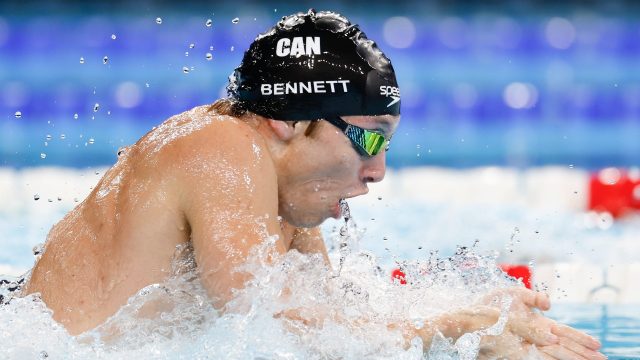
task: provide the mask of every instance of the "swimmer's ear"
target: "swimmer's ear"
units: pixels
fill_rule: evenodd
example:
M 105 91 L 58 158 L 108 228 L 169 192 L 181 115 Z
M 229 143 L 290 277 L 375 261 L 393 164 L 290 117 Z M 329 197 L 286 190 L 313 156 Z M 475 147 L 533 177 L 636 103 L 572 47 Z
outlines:
M 284 141 L 289 141 L 297 134 L 304 131 L 305 126 L 303 126 L 305 122 L 291 121 L 283 121 L 279 120 L 267 119 L 269 125 L 277 136 Z

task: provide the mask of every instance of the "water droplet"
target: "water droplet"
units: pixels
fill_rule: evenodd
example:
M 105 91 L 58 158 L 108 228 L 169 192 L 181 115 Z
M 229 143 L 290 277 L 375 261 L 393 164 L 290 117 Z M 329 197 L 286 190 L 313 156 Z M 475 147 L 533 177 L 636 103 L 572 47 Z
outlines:
M 232 22 L 234 24 L 238 24 L 240 20 L 239 19 L 238 17 L 237 17 L 233 19 Z
M 188 67 L 184 66 L 182 69 L 183 73 L 188 74 L 190 71 Z
M 48 142 L 45 141 L 44 144 L 45 148 L 46 147 L 48 146 Z
M 40 197 L 39 194 L 35 194 L 34 196 L 34 200 L 37 201 L 41 198 Z
M 50 198 L 48 198 L 47 201 L 51 203 L 54 201 Z
M 61 140 L 63 140 L 67 137 L 66 136 L 65 134 L 61 134 L 60 137 Z
M 77 120 L 78 119 L 78 115 L 76 112 L 73 117 L 73 118 Z
M 116 35 L 114 34 L 112 34 L 111 37 L 112 40 L 115 40 L 116 39 Z
M 98 111 L 100 106 L 99 103 L 95 103 L 94 106 L 93 111 L 96 112 Z
M 43 250 L 44 244 L 42 243 L 38 243 L 40 244 L 36 244 L 32 249 L 32 252 L 34 256 L 41 254 Z
M 58 201 L 62 201 L 62 198 L 61 197 L 57 197 L 57 199 Z
M 81 58 L 79 60 L 80 64 L 84 64 L 85 60 L 83 57 L 79 57 Z
M 103 64 L 107 64 L 109 60 L 107 56 L 104 56 L 103 59 Z
M 571 164 L 570 163 L 569 168 L 573 169 L 571 168 L 574 168 L 574 166 L 575 165 Z
M 94 138 L 89 138 L 88 140 L 88 144 L 94 144 L 95 141 Z
M 212 60 L 213 57 L 211 53 L 206 53 L 206 55 L 205 56 L 208 61 Z
M 119 157 L 125 154 L 125 153 L 127 149 L 126 147 L 122 147 L 120 148 L 119 148 L 117 152 L 117 156 Z
M 162 24 L 162 19 L 163 18 L 157 17 L 155 21 L 156 21 L 157 24 Z
M 73 198 L 73 199 L 74 202 L 78 202 L 79 201 L 78 198 Z
M 40 359 L 45 359 L 49 357 L 48 353 L 47 352 L 43 350 L 44 351 L 41 351 L 39 355 L 40 357 Z
M 111 113 L 110 109 L 108 112 L 107 110 L 107 115 L 110 115 Z
M 383 241 L 387 241 L 389 239 L 387 237 L 383 237 Z
M 47 155 L 45 154 L 47 153 L 41 153 L 40 155 L 41 159 L 45 159 Z
M 205 23 L 206 27 L 211 27 L 213 22 L 212 19 L 207 19 Z
M 52 140 L 52 135 L 48 134 L 46 136 L 46 140 L 48 141 Z
M 277 12 L 277 8 L 274 8 L 274 12 Z
M 150 84 L 149 83 L 145 83 L 145 85 L 148 89 L 150 86 Z
M 190 49 L 192 49 L 196 46 L 195 45 L 194 43 L 190 43 L 189 46 Z
M 185 56 L 188 57 L 189 56 L 189 52 L 187 51 L 185 51 Z
M 213 46 L 210 46 L 209 49 L 211 51 L 213 51 Z
M 21 118 L 22 116 L 22 115 L 21 111 L 16 111 L 14 115 L 15 115 L 16 118 Z
M 234 51 L 234 46 L 231 46 L 230 49 L 230 51 Z
M 382 200 L 382 197 L 380 196 L 376 199 L 381 200 Z

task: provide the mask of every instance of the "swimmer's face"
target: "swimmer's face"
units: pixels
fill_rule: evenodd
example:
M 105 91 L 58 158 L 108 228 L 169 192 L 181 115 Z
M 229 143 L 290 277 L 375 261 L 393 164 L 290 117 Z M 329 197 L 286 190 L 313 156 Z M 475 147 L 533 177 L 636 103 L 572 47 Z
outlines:
M 292 225 L 304 227 L 317 226 L 329 217 L 339 218 L 340 214 L 339 200 L 368 193 L 367 183 L 381 181 L 385 175 L 386 167 L 385 161 L 386 151 L 382 150 L 377 155 L 369 157 L 358 153 L 351 142 L 340 129 L 326 121 L 320 121 L 310 136 L 299 135 L 294 138 L 288 146 L 285 176 L 279 179 L 279 213 Z M 399 123 L 399 116 L 342 116 L 343 120 L 353 125 L 382 133 L 387 139 L 391 137 Z M 295 126 L 308 126 L 309 122 L 305 122 Z

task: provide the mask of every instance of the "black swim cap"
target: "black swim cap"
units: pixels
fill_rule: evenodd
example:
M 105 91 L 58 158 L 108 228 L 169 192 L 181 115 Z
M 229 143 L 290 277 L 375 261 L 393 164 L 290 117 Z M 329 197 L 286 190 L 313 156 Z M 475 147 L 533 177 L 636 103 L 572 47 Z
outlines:
M 240 65 L 229 78 L 228 95 L 237 100 L 243 108 L 265 117 L 280 120 L 313 120 L 330 116 L 361 115 L 400 115 L 400 95 L 394 71 L 390 61 L 372 41 L 356 26 L 337 13 L 310 11 L 306 13 L 300 13 L 284 17 L 273 28 L 257 37 L 246 52 Z

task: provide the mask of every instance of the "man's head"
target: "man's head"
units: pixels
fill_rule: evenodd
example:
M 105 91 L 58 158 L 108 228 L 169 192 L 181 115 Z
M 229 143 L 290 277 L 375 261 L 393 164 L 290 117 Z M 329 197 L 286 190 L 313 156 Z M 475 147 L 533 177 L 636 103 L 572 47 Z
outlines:
M 245 54 L 241 64 L 230 77 L 229 94 L 237 107 L 265 118 L 280 146 L 276 146 L 275 155 L 277 159 L 280 214 L 289 222 L 298 226 L 314 226 L 331 216 L 339 216 L 338 200 L 367 193 L 366 183 L 382 180 L 385 170 L 385 148 L 399 121 L 400 107 L 400 96 L 393 68 L 389 60 L 363 32 L 345 18 L 335 13 L 311 11 L 282 18 L 272 29 L 257 37 Z M 309 129 L 313 127 L 313 136 L 309 136 Z

